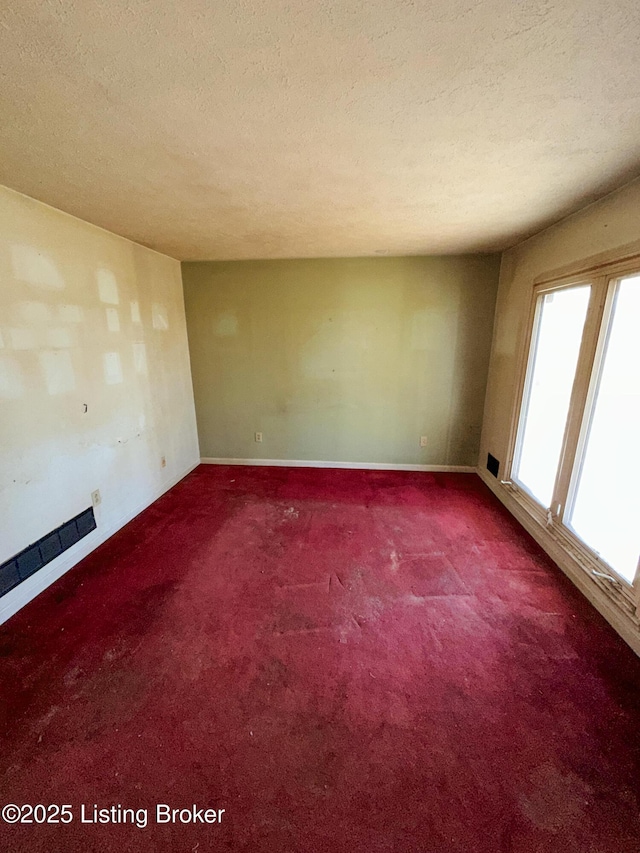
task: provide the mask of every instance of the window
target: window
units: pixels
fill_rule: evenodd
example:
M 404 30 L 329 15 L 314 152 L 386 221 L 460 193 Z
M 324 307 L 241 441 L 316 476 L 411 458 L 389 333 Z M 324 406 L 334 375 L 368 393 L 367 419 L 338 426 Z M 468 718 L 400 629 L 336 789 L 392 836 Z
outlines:
M 547 522 L 564 533 L 603 569 L 595 574 L 629 585 L 640 582 L 638 571 L 640 552 L 640 261 L 636 260 L 636 269 L 615 276 L 616 266 L 592 276 L 540 284 L 535 287 L 529 350 L 511 466 L 511 480 L 535 511 L 546 514 Z
M 557 472 L 590 294 L 590 287 L 585 285 L 539 295 L 533 334 L 527 389 L 523 409 L 519 443 L 514 464 L 513 478 L 522 485 L 544 506 L 550 506 Z

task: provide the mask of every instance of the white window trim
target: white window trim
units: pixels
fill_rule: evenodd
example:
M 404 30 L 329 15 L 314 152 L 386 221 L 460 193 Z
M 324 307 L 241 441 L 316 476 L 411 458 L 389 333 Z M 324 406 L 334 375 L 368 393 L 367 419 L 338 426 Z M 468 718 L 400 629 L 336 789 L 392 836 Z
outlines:
M 640 241 L 615 253 L 610 252 L 540 276 L 533 283 L 529 308 L 518 360 L 516 393 L 512 412 L 504 471 L 507 475 L 500 484 L 517 504 L 543 532 L 542 539 L 549 537 L 588 577 L 616 608 L 637 638 L 640 631 L 640 572 L 632 584 L 622 577 L 581 540 L 564 520 L 573 501 L 602 361 L 615 284 L 622 277 L 640 273 Z M 588 283 L 592 289 L 583 335 L 553 498 L 549 512 L 513 477 L 520 451 L 523 402 L 527 397 L 528 383 L 531 377 L 530 364 L 535 352 L 534 337 L 539 316 L 539 297 L 545 293 Z

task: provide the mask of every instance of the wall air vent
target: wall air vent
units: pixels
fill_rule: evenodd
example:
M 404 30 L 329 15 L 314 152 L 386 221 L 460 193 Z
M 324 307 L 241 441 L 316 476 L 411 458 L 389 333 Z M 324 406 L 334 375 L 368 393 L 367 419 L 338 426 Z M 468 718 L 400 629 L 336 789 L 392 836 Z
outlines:
M 96 528 L 96 524 L 93 508 L 89 508 L 35 542 L 13 557 L 0 565 L 0 597 L 7 593 L 65 551 Z
M 489 452 L 487 459 L 487 469 L 494 477 L 498 477 L 499 468 L 500 462 Z

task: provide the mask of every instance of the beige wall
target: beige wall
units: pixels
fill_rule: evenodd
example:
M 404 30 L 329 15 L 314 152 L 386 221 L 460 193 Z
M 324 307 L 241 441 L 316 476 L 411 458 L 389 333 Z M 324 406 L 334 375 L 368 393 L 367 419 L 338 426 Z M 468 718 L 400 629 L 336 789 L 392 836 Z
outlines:
M 0 520 L 0 562 L 91 505 L 91 492 L 99 488 L 103 502 L 97 509 L 98 530 L 1 599 L 0 618 L 49 579 L 147 505 L 199 460 L 179 263 L 9 190 L 0 187 Z
M 463 256 L 183 263 L 182 269 L 201 454 L 205 457 L 285 459 L 408 464 L 476 465 L 499 265 L 498 256 Z M 254 443 L 254 432 L 263 431 L 263 444 Z M 427 435 L 427 447 L 419 447 L 420 435 Z
M 534 278 L 544 273 L 599 253 L 615 249 L 640 239 L 640 179 L 511 249 L 503 254 L 483 426 L 479 464 L 485 468 L 488 451 L 501 461 L 500 476 L 504 475 L 503 465 L 506 459 L 512 413 L 516 404 L 516 391 L 519 357 L 525 341 L 528 311 Z

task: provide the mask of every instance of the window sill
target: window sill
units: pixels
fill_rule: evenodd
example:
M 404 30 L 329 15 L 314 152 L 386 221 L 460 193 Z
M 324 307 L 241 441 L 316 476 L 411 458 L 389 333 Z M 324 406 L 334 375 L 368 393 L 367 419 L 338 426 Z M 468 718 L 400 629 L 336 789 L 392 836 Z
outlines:
M 557 522 L 548 525 L 545 511 L 531 498 L 514 484 L 497 480 L 482 469 L 477 470 L 482 480 L 554 561 L 640 657 L 640 604 L 636 599 L 635 589 L 625 581 L 614 575 L 608 566 L 594 555 L 566 528 Z M 614 576 L 612 581 L 593 572 Z

